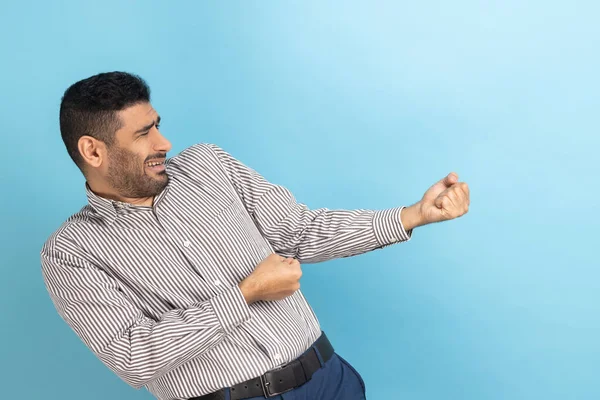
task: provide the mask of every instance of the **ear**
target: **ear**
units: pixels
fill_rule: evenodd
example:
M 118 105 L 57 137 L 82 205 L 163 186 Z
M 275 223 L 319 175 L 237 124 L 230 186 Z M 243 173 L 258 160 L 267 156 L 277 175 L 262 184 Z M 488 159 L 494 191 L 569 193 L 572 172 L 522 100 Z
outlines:
M 82 136 L 78 142 L 78 149 L 82 157 L 84 162 L 91 167 L 96 168 L 100 167 L 106 160 L 107 155 L 106 146 L 103 142 L 96 139 L 90 136 Z

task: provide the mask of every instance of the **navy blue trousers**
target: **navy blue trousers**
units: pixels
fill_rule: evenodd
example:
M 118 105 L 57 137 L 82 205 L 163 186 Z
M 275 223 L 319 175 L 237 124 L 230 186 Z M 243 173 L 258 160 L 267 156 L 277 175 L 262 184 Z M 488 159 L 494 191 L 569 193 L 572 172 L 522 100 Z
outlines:
M 337 354 L 335 352 L 332 357 L 327 361 L 321 369 L 314 373 L 311 380 L 299 387 L 288 392 L 269 398 L 275 400 L 366 400 L 366 391 L 363 379 L 357 371 L 345 360 Z M 247 400 L 263 400 L 266 398 L 262 396 L 249 399 Z M 228 391 L 226 394 L 226 400 L 230 400 L 230 395 Z

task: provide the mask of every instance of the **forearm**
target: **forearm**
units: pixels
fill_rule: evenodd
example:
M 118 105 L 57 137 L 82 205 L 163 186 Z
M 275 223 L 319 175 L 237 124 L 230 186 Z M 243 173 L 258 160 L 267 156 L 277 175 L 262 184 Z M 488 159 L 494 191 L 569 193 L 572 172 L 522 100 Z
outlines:
M 236 327 L 250 318 L 250 310 L 239 287 L 235 286 L 207 300 L 191 304 L 185 308 L 174 309 L 162 314 L 158 320 L 151 318 L 134 304 L 123 294 L 117 281 L 90 263 L 74 256 L 57 252 L 53 254 L 42 254 L 42 272 L 51 298 L 60 315 L 82 340 L 100 359 L 129 385 L 139 388 L 215 346 Z
M 139 388 L 216 346 L 232 329 L 250 317 L 249 312 L 239 288 L 231 288 L 232 293 L 195 304 L 186 309 L 172 310 L 163 315 L 159 322 L 141 316 L 131 327 L 97 353 L 101 360 L 131 386 Z
M 412 232 L 402 226 L 401 207 L 384 210 L 330 210 L 325 208 L 310 210 L 305 205 L 295 202 L 290 192 L 281 187 L 264 196 L 264 202 L 256 207 L 256 220 L 263 234 L 278 254 L 298 259 L 302 263 L 313 263 L 357 255 L 410 239 Z M 273 218 L 271 204 L 287 204 L 286 211 L 281 218 Z
M 402 224 L 405 230 L 411 230 L 417 227 L 424 225 L 424 222 L 420 210 L 420 206 L 418 202 L 408 207 L 403 208 L 401 212 L 401 216 L 400 216 Z
M 409 240 L 414 227 L 420 224 L 415 208 L 411 206 L 409 211 L 401 211 L 401 207 L 381 211 L 363 210 L 331 210 L 324 208 L 312 210 L 296 200 L 290 190 L 283 186 L 271 183 L 254 170 L 246 166 L 219 147 L 210 145 L 220 162 L 243 203 L 263 235 L 269 242 L 276 253 L 288 257 L 293 257 L 304 263 L 320 262 L 336 258 L 352 256 L 400 242 Z M 403 227 L 405 221 L 407 226 Z
M 203 302 L 194 304 L 184 310 L 172 310 L 163 315 L 158 322 L 144 318 L 117 340 L 113 342 L 104 354 L 105 362 L 112 364 L 113 369 L 128 383 L 135 387 L 140 387 L 209 350 L 220 342 L 236 326 L 250 318 L 249 310 L 243 295 L 238 287 L 232 287 L 229 291 Z

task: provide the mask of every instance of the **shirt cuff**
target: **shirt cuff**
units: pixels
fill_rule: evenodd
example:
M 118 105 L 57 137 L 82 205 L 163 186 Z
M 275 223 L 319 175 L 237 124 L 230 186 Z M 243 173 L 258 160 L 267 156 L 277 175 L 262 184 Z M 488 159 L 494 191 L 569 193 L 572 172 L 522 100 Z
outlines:
M 376 238 L 381 246 L 386 246 L 395 243 L 409 241 L 411 238 L 413 229 L 406 231 L 401 220 L 401 210 L 407 207 L 404 206 L 383 210 L 375 211 L 373 219 L 373 226 Z
M 251 315 L 249 306 L 246 301 L 238 285 L 235 286 L 209 300 L 217 317 L 224 331 L 229 332 L 231 331 L 240 324 L 250 319 Z

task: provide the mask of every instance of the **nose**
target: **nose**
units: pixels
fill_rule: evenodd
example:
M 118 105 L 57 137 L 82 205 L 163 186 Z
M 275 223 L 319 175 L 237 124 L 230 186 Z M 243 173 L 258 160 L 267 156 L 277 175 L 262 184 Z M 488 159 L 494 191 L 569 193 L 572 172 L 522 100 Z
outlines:
M 154 129 L 156 132 L 154 147 L 154 150 L 158 152 L 162 152 L 166 153 L 170 151 L 172 147 L 172 144 L 160 133 L 156 127 Z

